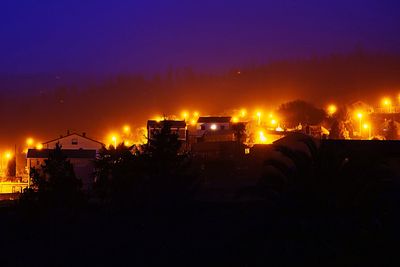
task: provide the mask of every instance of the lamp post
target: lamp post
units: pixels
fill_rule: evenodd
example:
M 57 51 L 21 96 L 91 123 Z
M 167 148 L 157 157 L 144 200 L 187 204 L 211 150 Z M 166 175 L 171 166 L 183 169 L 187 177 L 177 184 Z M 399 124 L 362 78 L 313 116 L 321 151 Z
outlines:
M 117 139 L 116 136 L 112 136 L 112 140 L 114 143 L 114 147 L 116 150 L 116 143 Z
M 371 139 L 371 126 L 369 124 L 365 124 L 363 125 L 364 129 L 368 130 L 368 139 Z
M 360 125 L 359 130 L 360 128 L 359 135 L 360 133 L 360 137 L 361 139 L 362 131 L 362 119 L 363 115 L 360 111 L 357 115 L 357 116 L 359 119 Z
M 258 118 L 258 125 L 262 124 L 261 123 L 261 112 L 257 112 L 257 114 L 256 114 Z

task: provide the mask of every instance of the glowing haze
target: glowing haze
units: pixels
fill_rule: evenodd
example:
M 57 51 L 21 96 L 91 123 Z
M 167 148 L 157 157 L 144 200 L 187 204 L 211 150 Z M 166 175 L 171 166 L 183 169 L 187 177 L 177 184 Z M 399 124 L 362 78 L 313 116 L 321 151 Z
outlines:
M 2 37 L 0 44 L 0 139 L 0 149 L 11 149 L 14 143 L 23 144 L 28 136 L 46 140 L 65 134 L 67 130 L 83 132 L 94 138 L 100 139 L 126 124 L 133 130 L 144 125 L 147 119 L 159 115 L 179 114 L 185 109 L 203 114 L 231 115 L 232 110 L 241 108 L 273 110 L 282 102 L 302 98 L 322 107 L 331 102 L 342 103 L 363 99 L 373 105 L 379 105 L 383 95 L 397 95 L 400 91 L 400 41 L 398 15 L 400 9 L 398 1 L 359 0 L 349 1 L 210 1 L 86 1 L 68 0 L 50 1 L 6 0 L 0 2 L 0 33 Z

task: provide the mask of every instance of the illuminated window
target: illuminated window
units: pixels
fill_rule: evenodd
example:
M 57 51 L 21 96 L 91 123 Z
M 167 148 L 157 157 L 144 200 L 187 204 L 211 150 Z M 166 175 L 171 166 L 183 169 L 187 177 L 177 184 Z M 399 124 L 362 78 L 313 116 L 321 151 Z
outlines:
M 245 148 L 245 154 L 250 154 L 250 148 Z

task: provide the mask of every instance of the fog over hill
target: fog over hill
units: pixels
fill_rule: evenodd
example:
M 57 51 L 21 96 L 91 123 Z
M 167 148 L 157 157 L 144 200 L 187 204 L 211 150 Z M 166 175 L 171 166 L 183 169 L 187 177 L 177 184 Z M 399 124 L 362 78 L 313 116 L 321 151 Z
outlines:
M 163 73 L 145 76 L 140 74 L 96 75 L 83 73 L 75 74 L 71 73 L 10 75 L 6 74 L 0 75 L 0 86 L 1 90 L 0 109 L 2 126 L 0 132 L 2 147 L 17 143 L 22 143 L 27 135 L 36 136 L 44 140 L 55 137 L 69 129 L 87 133 L 92 137 L 102 139 L 108 131 L 128 122 L 134 127 L 145 125 L 146 119 L 155 115 L 168 114 L 179 114 L 182 109 L 195 109 L 204 114 L 221 114 L 225 111 L 243 107 L 250 109 L 260 107 L 273 109 L 283 102 L 296 99 L 303 99 L 322 107 L 329 102 L 343 103 L 359 100 L 367 101 L 372 105 L 378 105 L 380 98 L 385 95 L 396 97 L 400 91 L 400 55 L 369 53 L 358 50 L 350 54 L 333 54 L 329 56 L 277 61 L 262 65 L 250 65 L 239 68 L 234 68 L 222 74 L 200 73 L 189 67 L 176 69 L 170 68 Z M 12 90 L 13 94 L 5 93 Z

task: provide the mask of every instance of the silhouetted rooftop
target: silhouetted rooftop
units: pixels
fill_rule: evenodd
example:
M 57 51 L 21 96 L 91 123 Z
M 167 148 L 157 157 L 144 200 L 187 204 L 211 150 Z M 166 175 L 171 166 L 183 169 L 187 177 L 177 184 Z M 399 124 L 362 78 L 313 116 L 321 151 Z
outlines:
M 168 123 L 172 128 L 185 128 L 186 126 L 186 122 L 183 120 L 166 120 L 160 121 L 152 120 L 148 120 L 147 123 L 147 127 L 157 128 L 161 128 L 164 123 Z

